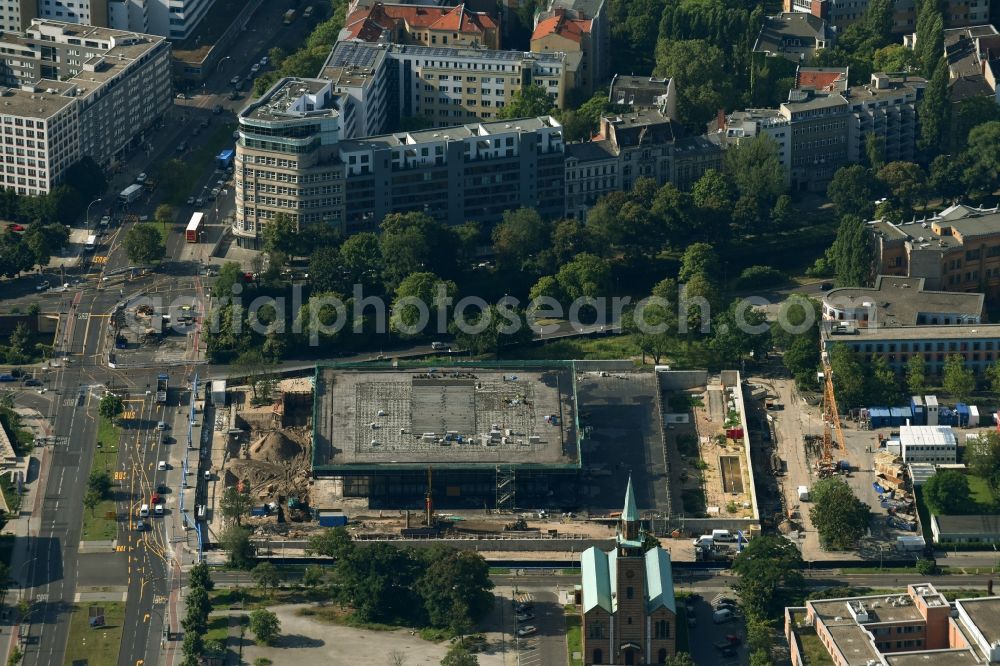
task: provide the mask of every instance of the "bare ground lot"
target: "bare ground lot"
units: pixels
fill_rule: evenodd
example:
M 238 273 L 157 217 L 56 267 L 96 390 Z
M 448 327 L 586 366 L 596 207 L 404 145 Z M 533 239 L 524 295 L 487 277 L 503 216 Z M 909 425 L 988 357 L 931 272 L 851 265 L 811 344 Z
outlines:
M 297 611 L 308 604 L 276 606 L 271 608 L 278 616 L 281 624 L 281 635 L 273 647 L 260 647 L 248 642 L 244 644 L 243 663 L 252 664 L 259 656 L 269 659 L 275 664 L 294 664 L 298 666 L 355 666 L 361 664 L 376 666 L 390 665 L 390 655 L 397 652 L 403 655 L 406 666 L 437 665 L 446 654 L 448 642 L 434 643 L 423 640 L 408 630 L 374 631 L 330 624 L 299 615 Z M 497 649 L 493 654 L 478 654 L 480 666 L 502 666 L 504 657 Z M 488 633 L 487 638 L 493 644 L 500 640 L 499 634 Z M 513 663 L 512 656 L 508 650 L 507 661 Z

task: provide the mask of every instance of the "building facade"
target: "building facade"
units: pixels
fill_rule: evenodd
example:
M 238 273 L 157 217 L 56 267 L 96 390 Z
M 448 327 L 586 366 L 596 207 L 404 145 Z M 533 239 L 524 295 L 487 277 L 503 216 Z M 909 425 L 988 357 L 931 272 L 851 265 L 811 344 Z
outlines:
M 27 28 L 33 18 L 37 18 L 37 10 L 38 0 L 0 0 L 0 31 L 5 33 L 10 32 L 20 32 Z
M 629 479 L 624 506 L 618 530 L 616 548 L 608 553 L 591 546 L 581 557 L 582 590 L 582 630 L 583 662 L 586 666 L 601 664 L 619 665 L 646 664 L 663 664 L 676 653 L 676 604 L 674 595 L 670 554 L 658 546 L 645 550 L 631 480 Z
M 334 48 L 319 76 L 337 81 L 337 89 L 350 95 L 361 119 L 358 136 L 365 136 L 407 127 L 414 124 L 447 127 L 470 122 L 491 121 L 523 86 L 538 85 L 551 97 L 555 106 L 563 108 L 568 91 L 575 85 L 564 53 L 532 53 L 484 49 L 431 47 L 393 44 L 371 44 L 355 41 L 341 41 Z
M 942 664 L 985 664 L 1000 661 L 1000 624 L 996 621 L 1000 611 L 1000 597 L 992 596 L 970 599 L 959 599 L 952 604 L 930 584 L 908 585 L 904 593 L 807 601 L 805 607 L 786 608 L 784 628 L 790 646 L 792 666 L 815 663 L 816 653 L 808 661 L 806 645 L 826 652 L 826 656 L 834 666 L 902 666 L 933 661 Z
M 802 12 L 787 12 L 775 16 L 765 17 L 753 49 L 754 53 L 763 53 L 770 57 L 781 57 L 797 63 L 809 60 L 816 52 L 834 46 L 836 34 L 823 18 Z
M 579 84 L 582 96 L 589 97 L 610 77 L 610 27 L 604 0 L 551 0 L 547 8 L 535 15 L 535 24 L 531 39 L 531 51 L 536 53 L 562 52 L 579 56 L 571 60 L 575 77 Z
M 849 25 L 862 18 L 869 4 L 869 0 L 783 0 L 783 8 L 785 12 L 805 12 L 826 20 L 837 30 L 841 31 Z M 987 22 L 990 16 L 990 0 L 944 0 L 940 6 L 946 28 L 972 25 Z M 915 31 L 918 3 L 914 0 L 896 0 L 893 4 L 893 32 L 900 34 L 909 34 Z
M 6 110 L 2 122 L 12 128 L 5 132 L 4 143 L 9 147 L 7 160 L 3 164 L 3 185 L 24 194 L 44 194 L 60 181 L 65 169 L 86 155 L 103 166 L 110 166 L 143 139 L 143 134 L 155 126 L 172 103 L 172 85 L 170 75 L 170 43 L 160 37 L 36 19 L 25 33 L 0 35 L 0 47 L 6 55 L 0 70 L 0 78 L 11 88 L 4 92 Z
M 899 439 L 900 449 L 904 464 L 916 463 L 955 464 L 957 460 L 957 439 L 951 427 L 939 425 L 902 425 L 900 429 Z
M 553 117 L 527 118 L 356 138 L 354 108 L 347 93 L 338 92 L 328 79 L 284 79 L 239 114 L 239 138 L 236 148 L 236 213 L 232 232 L 241 246 L 257 248 L 263 227 L 278 214 L 287 214 L 300 229 L 309 224 L 331 224 L 351 233 L 376 229 L 386 214 L 419 210 L 449 225 L 477 221 L 490 224 L 499 220 L 505 210 L 531 206 L 550 219 L 561 216 L 564 209 L 564 151 L 561 126 Z
M 947 291 L 983 292 L 989 302 L 1000 297 L 1000 213 L 996 208 L 986 209 L 956 204 L 930 217 L 897 224 L 882 219 L 869 222 L 875 249 L 875 269 L 882 274 L 924 278 L 926 288 Z
M 476 48 L 499 49 L 501 44 L 501 33 L 498 19 L 486 12 L 476 12 L 468 9 L 464 3 L 453 7 L 432 5 L 387 4 L 377 2 L 370 6 L 359 8 L 349 15 L 339 36 L 340 41 L 355 39 L 363 41 L 421 45 L 429 47 Z

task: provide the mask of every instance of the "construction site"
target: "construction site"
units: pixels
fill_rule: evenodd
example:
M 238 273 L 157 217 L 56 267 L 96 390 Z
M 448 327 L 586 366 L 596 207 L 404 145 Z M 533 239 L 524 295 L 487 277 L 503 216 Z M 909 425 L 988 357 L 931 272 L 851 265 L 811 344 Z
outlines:
M 371 508 L 418 508 L 429 500 L 439 507 L 511 511 L 517 506 L 544 506 L 547 498 L 573 496 L 581 461 L 576 402 L 576 378 L 572 364 L 531 364 L 424 368 L 321 367 L 316 368 L 312 470 L 317 479 L 332 478 L 338 483 L 343 498 L 366 498 Z

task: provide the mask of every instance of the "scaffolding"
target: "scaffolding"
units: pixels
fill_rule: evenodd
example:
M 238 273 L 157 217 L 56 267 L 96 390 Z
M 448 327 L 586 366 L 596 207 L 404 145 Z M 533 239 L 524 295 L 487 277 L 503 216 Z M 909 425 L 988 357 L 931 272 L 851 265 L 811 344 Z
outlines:
M 499 513 L 508 513 L 515 511 L 516 477 L 516 472 L 514 466 L 502 466 L 498 465 L 496 468 L 496 511 Z

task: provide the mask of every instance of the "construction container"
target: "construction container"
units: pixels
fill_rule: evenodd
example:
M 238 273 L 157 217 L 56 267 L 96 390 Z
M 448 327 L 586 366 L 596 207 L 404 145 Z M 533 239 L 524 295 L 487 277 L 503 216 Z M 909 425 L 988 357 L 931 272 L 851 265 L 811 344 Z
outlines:
M 348 521 L 346 516 L 342 511 L 328 510 L 319 510 L 317 513 L 318 524 L 322 527 L 329 528 L 346 526 Z
M 928 395 L 924 397 L 924 401 L 926 412 L 926 425 L 931 426 L 939 425 L 939 406 L 936 396 Z
M 957 412 L 946 407 L 939 407 L 938 414 L 937 425 L 956 427 L 957 426 L 958 420 Z
M 911 396 L 910 407 L 912 422 L 913 425 L 926 425 L 926 409 L 923 398 L 920 396 Z
M 226 403 L 226 393 L 227 385 L 226 380 L 213 380 L 211 383 L 211 396 L 212 404 L 217 407 L 223 407 Z
M 957 416 L 957 427 L 969 427 L 969 409 L 967 405 L 963 403 L 957 403 L 954 411 Z
M 906 406 L 907 407 L 894 407 L 890 408 L 890 421 L 891 427 L 898 427 L 906 424 L 911 419 L 912 415 L 910 407 Z
M 922 536 L 907 536 L 898 536 L 896 540 L 896 546 L 898 550 L 907 551 L 921 551 L 926 547 L 926 542 Z
M 880 407 L 870 407 L 868 411 L 869 415 L 870 425 L 872 429 L 878 429 L 890 427 L 890 411 L 888 408 Z
M 969 405 L 969 415 L 968 428 L 975 428 L 979 427 L 980 416 L 978 407 L 974 405 Z

